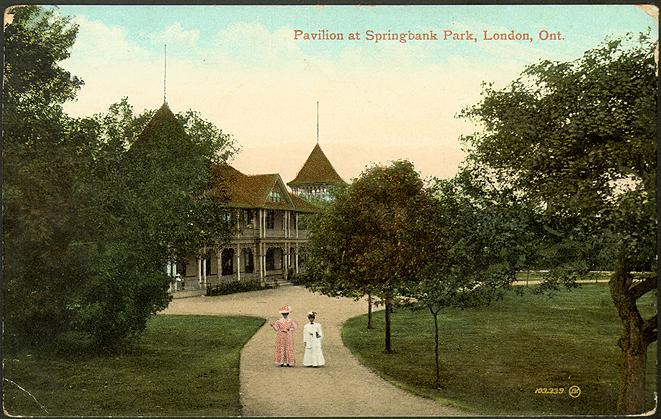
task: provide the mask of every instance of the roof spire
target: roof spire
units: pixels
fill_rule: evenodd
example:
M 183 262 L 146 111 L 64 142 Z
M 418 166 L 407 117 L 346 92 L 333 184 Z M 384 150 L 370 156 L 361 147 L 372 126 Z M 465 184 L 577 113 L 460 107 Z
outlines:
M 164 103 L 167 103 L 166 96 L 166 86 L 167 66 L 167 46 L 168 45 L 164 44 L 164 84 L 163 89 L 164 99 Z
M 319 101 L 317 101 L 317 144 L 319 144 Z

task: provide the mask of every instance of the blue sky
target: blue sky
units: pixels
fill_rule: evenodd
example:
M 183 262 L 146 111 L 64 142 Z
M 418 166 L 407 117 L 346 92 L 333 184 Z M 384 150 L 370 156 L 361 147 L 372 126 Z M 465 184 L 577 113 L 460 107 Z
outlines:
M 459 111 L 478 100 L 482 80 L 502 85 L 513 79 L 526 65 L 540 59 L 573 60 L 608 36 L 644 31 L 658 32 L 658 23 L 641 8 L 629 5 L 561 6 L 450 6 L 59 6 L 60 14 L 70 15 L 79 26 L 77 42 L 64 66 L 86 81 L 77 101 L 68 106 L 69 112 L 80 115 L 100 112 L 126 95 L 137 110 L 159 107 L 163 98 L 163 43 L 168 44 L 168 102 L 174 112 L 194 108 L 234 137 L 242 149 L 234 161 L 236 168 L 248 173 L 280 173 L 286 182 L 292 179 L 315 144 L 316 100 L 320 100 L 321 145 L 339 172 L 346 180 L 358 175 L 367 164 L 408 157 L 425 176 L 452 177 L 463 157 L 458 137 L 475 129 L 470 123 L 454 118 Z M 309 41 L 293 40 L 293 29 L 316 33 L 320 28 L 338 33 L 359 32 L 362 37 L 368 28 L 380 32 L 471 31 L 480 42 L 427 42 Z M 562 33 L 563 41 L 489 42 L 481 41 L 482 31 L 530 33 L 535 39 L 541 29 Z

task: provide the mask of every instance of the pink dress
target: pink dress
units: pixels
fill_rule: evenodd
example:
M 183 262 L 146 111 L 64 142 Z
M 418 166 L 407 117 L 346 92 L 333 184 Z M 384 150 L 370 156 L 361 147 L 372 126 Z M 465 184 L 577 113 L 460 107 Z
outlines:
M 275 349 L 275 364 L 280 365 L 285 364 L 294 365 L 295 359 L 294 355 L 293 332 L 297 326 L 296 322 L 290 319 L 282 318 L 271 324 L 271 325 L 276 332 Z

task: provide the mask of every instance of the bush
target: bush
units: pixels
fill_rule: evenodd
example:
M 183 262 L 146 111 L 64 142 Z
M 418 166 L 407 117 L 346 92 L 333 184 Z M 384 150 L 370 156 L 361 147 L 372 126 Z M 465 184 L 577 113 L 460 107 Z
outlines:
M 266 288 L 271 288 L 268 285 L 264 286 L 261 285 L 259 280 L 245 280 L 241 281 L 234 281 L 226 282 L 208 287 L 206 291 L 206 296 L 212 296 L 225 295 L 235 293 L 259 290 Z
M 300 275 L 298 274 L 292 274 L 289 278 L 289 282 L 293 284 L 294 285 L 301 285 L 302 283 L 302 279 Z

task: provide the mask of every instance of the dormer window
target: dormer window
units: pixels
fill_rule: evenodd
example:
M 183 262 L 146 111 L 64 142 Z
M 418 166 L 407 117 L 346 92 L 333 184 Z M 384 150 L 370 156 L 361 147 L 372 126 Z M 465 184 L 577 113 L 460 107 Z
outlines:
M 270 193 L 269 191 L 268 200 L 271 202 L 280 202 L 281 198 L 280 193 L 277 191 L 271 191 Z

